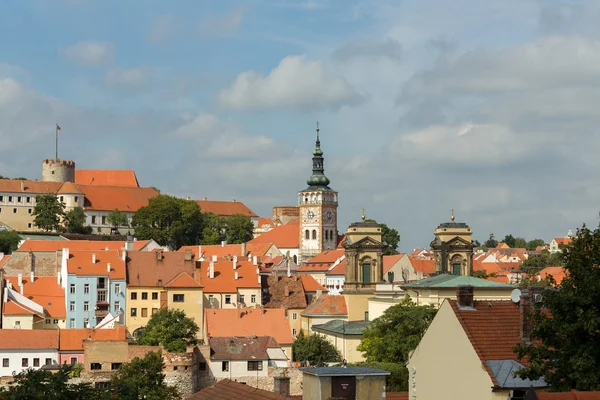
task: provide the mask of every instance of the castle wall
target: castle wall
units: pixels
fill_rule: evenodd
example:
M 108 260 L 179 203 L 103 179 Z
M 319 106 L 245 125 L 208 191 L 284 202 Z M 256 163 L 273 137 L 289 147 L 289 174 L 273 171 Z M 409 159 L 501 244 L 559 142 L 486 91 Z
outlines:
M 42 164 L 42 181 L 47 182 L 75 182 L 75 162 L 71 160 L 63 160 L 45 159 Z

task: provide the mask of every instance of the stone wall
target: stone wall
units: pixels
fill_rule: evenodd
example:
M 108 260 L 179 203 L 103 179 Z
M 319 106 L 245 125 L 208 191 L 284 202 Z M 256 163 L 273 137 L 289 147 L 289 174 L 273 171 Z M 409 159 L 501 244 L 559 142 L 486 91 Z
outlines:
M 17 251 L 12 253 L 12 255 L 3 266 L 6 276 L 17 276 L 20 272 L 24 276 L 28 276 L 32 270 L 36 276 L 56 276 L 60 268 L 61 258 L 62 252 L 21 252 Z
M 43 161 L 42 168 L 42 181 L 47 182 L 75 182 L 75 162 L 70 160 L 63 160 L 47 159 Z
M 248 376 L 232 378 L 233 381 L 244 383 L 249 386 L 269 391 L 274 391 L 274 376 L 278 376 L 282 374 L 284 370 L 283 368 L 269 368 L 269 376 L 265 377 Z M 302 395 L 302 383 L 303 375 L 299 369 L 288 368 L 286 374 L 290 379 L 290 395 Z M 224 378 L 216 378 L 211 375 L 204 375 L 199 378 L 199 386 L 198 390 L 214 385 L 219 380 L 226 379 Z
M 277 206 L 273 207 L 273 211 L 272 216 L 273 221 L 279 222 L 282 224 L 286 224 L 290 221 L 294 219 L 298 219 L 300 215 L 300 211 L 298 206 Z

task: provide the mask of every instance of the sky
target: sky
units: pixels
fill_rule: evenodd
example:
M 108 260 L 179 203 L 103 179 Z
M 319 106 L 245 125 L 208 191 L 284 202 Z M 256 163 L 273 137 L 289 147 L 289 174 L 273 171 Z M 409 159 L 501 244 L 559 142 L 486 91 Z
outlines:
M 311 153 L 314 146 L 316 120 L 320 124 L 326 174 L 339 194 L 338 229 L 342 232 L 366 210 L 366 215 L 400 231 L 402 251 L 429 246 L 435 227 L 448 220 L 454 208 L 457 220 L 471 225 L 475 238 L 483 241 L 493 232 L 498 239 L 507 234 L 549 241 L 583 225 L 598 225 L 600 144 L 600 2 L 537 0 L 295 0 L 203 1 L 32 0 L 0 3 L 0 175 L 41 179 L 41 160 L 54 157 L 55 123 L 61 124 L 59 158 L 74 160 L 79 169 L 134 169 L 142 186 L 155 186 L 165 193 L 183 197 L 242 201 L 260 216 L 270 216 L 273 206 L 294 205 L 311 172 Z

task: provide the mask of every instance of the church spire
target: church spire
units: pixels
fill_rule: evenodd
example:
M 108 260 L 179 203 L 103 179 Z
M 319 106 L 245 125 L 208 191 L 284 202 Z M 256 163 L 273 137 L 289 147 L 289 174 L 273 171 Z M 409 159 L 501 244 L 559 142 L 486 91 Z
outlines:
M 323 152 L 320 147 L 320 137 L 319 135 L 320 131 L 319 124 L 317 121 L 316 134 L 317 132 L 316 139 L 315 148 L 313 152 L 313 171 L 312 175 L 308 178 L 307 182 L 310 190 L 332 190 L 328 187 L 330 180 L 324 175 L 324 161 Z

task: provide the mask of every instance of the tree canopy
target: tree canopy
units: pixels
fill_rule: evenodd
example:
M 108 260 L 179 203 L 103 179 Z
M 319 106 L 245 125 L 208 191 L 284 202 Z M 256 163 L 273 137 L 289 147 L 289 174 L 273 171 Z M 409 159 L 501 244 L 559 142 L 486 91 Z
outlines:
M 12 231 L 2 230 L 0 233 L 0 252 L 5 254 L 9 254 L 13 251 L 17 250 L 19 242 L 20 242 L 21 238 L 16 232 Z
M 86 226 L 86 215 L 84 210 L 80 207 L 76 207 L 69 211 L 65 214 L 64 225 L 67 232 L 77 234 L 89 234 L 92 232 L 92 228 L 90 226 Z
M 382 316 L 374 320 L 364 332 L 361 342 L 357 349 L 365 353 L 367 362 L 378 362 L 403 364 L 407 362 L 409 352 L 415 349 L 436 314 L 434 306 L 417 306 L 407 295 L 402 302 L 387 309 Z
M 116 208 L 110 212 L 107 216 L 107 220 L 110 225 L 114 228 L 116 228 L 124 226 L 128 226 L 128 222 L 127 215 L 123 212 Z
M 55 194 L 44 194 L 36 197 L 36 205 L 32 214 L 34 217 L 34 223 L 37 227 L 46 231 L 59 231 L 62 219 L 65 215 L 64 205 Z
M 544 378 L 554 391 L 569 391 L 573 389 L 581 391 L 600 391 L 600 267 L 600 228 L 592 231 L 584 225 L 564 252 L 564 267 L 567 275 L 558 286 L 558 290 L 543 290 L 541 303 L 535 303 L 531 316 L 532 327 L 530 343 L 519 344 L 516 348 L 519 357 L 528 359 L 529 364 L 517 373 L 522 377 L 533 379 Z
M 199 329 L 196 323 L 193 319 L 186 317 L 185 312 L 179 310 L 161 309 L 151 317 L 143 332 L 136 340 L 136 344 L 156 346 L 160 344 L 169 352 L 185 352 L 188 346 L 197 345 L 197 340 L 196 335 Z
M 253 238 L 254 225 L 249 217 L 241 214 L 236 214 L 226 218 L 225 222 L 226 228 L 226 239 L 227 243 L 234 244 L 245 243 L 249 241 Z
M 540 255 L 531 255 L 525 260 L 523 262 L 520 267 L 521 271 L 522 271 L 528 274 L 535 274 L 545 268 L 549 266 L 561 266 L 565 264 L 564 254 L 560 252 L 550 254 L 547 250 L 543 250 Z
M 487 249 L 492 248 L 496 248 L 498 244 L 498 242 L 495 238 L 493 233 L 492 232 L 489 236 L 489 239 L 484 242 L 484 245 Z
M 382 255 L 391 255 L 398 254 L 397 250 L 400 240 L 400 236 L 397 230 L 389 227 L 384 223 L 379 223 L 373 219 L 367 219 L 366 222 L 373 222 L 377 223 L 381 226 L 382 230 L 382 238 L 383 248 Z
M 310 365 L 318 367 L 324 366 L 331 362 L 338 362 L 342 361 L 342 357 L 339 351 L 326 339 L 321 335 L 314 333 L 310 335 L 306 335 L 302 329 L 297 336 L 293 344 L 293 355 L 294 361 L 309 361 Z

